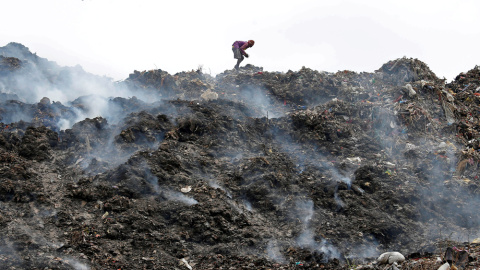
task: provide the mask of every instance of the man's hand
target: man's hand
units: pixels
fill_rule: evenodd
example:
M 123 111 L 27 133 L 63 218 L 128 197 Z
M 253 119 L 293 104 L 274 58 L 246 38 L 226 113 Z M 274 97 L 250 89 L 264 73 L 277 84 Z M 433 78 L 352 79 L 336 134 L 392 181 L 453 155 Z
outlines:
M 246 52 L 245 57 L 247 57 L 248 59 L 249 56 Z

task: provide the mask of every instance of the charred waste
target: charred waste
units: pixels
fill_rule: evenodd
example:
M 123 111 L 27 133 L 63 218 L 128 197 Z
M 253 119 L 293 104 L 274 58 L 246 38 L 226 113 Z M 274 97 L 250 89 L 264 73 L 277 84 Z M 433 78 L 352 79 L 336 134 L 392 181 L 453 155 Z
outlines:
M 445 249 L 452 246 L 470 251 L 462 266 L 469 269 L 478 267 L 478 244 L 480 240 L 479 118 L 480 110 L 480 67 L 459 74 L 451 83 L 439 78 L 420 60 L 408 58 L 392 60 L 373 72 L 321 72 L 304 67 L 298 71 L 270 72 L 251 65 L 212 76 L 199 69 L 172 75 L 162 70 L 135 71 L 126 79 L 118 82 L 86 72 L 80 67 L 63 67 L 31 53 L 27 47 L 11 42 L 0 50 L 0 269 L 353 269 L 384 269 L 373 261 L 383 252 L 396 251 L 405 255 L 406 260 L 397 266 L 407 269 L 436 269 L 441 266 Z

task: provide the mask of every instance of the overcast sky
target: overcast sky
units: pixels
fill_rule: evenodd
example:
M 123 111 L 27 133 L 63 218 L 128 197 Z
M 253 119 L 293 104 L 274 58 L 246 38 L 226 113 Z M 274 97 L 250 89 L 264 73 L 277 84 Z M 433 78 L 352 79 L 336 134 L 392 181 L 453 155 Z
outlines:
M 459 72 L 465 72 L 480 64 L 480 0 L 425 0 L 404 0 L 400 1 L 378 0 L 347 1 L 331 0 L 288 0 L 262 0 L 224 1 L 172 0 L 168 1 L 150 0 L 16 0 L 3 2 L 0 20 L 0 47 L 12 42 L 21 43 L 40 56 L 64 66 L 80 65 L 88 72 L 111 77 L 116 80 L 122 80 L 135 70 L 161 69 L 173 73 L 195 69 L 202 65 L 205 72 L 214 75 L 233 68 L 235 61 L 230 47 L 235 40 L 255 39 L 256 45 L 247 51 L 251 55 L 241 65 L 250 64 L 263 67 L 265 71 L 297 71 L 303 66 L 322 71 L 335 72 L 339 70 L 347 70 L 372 72 L 388 61 L 403 57 L 417 58 L 426 63 L 439 78 L 445 76 L 450 82 Z

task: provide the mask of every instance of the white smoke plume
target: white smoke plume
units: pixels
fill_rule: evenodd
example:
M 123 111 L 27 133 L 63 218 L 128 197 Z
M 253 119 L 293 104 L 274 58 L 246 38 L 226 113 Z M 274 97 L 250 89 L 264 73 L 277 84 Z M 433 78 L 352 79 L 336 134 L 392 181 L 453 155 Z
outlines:
M 76 270 L 89 270 L 91 269 L 88 265 L 83 263 L 76 259 L 72 257 L 62 257 L 63 261 L 71 266 Z
M 267 245 L 267 256 L 274 261 L 278 263 L 284 264 L 288 261 L 286 259 L 281 252 L 277 242 L 273 240 L 270 240 Z
M 270 96 L 266 90 L 256 86 L 246 86 L 239 90 L 239 99 L 247 105 L 250 109 L 253 117 L 263 118 L 261 117 L 276 118 L 283 117 L 285 114 L 282 107 L 275 103 L 275 100 Z M 227 99 L 236 100 L 238 98 L 228 97 Z
M 190 197 L 183 194 L 183 193 L 171 190 L 165 189 L 167 190 L 162 190 L 162 195 L 166 197 L 168 200 L 180 202 L 185 204 L 189 206 L 194 205 L 198 203 L 198 201 L 193 198 Z
M 297 200 L 295 203 L 295 212 L 297 216 L 302 222 L 302 230 L 301 234 L 297 237 L 296 241 L 298 246 L 312 250 L 319 251 L 326 255 L 324 256 L 329 259 L 336 258 L 340 258 L 340 253 L 338 249 L 334 246 L 330 244 L 323 238 L 320 242 L 316 241 L 316 237 L 311 227 L 311 222 L 315 214 L 313 201 L 309 199 L 305 200 Z
M 12 71 L 7 75 L 0 78 L 0 95 L 10 99 L 16 99 L 23 103 L 32 104 L 38 103 L 42 98 L 46 97 L 53 102 L 69 108 L 77 117 L 70 116 L 59 119 L 57 124 L 60 131 L 69 128 L 74 124 L 86 118 L 103 117 L 107 119 L 113 124 L 118 122 L 125 116 L 121 107 L 111 102 L 112 97 L 129 99 L 136 98 L 150 104 L 161 100 L 161 95 L 155 91 L 131 90 L 126 83 L 116 82 L 109 78 L 95 75 L 85 72 L 80 66 L 70 67 L 60 67 L 55 63 L 39 57 L 31 53 L 24 45 L 12 43 L 2 48 L 2 53 L 7 57 L 17 57 L 20 61 L 20 67 Z M 21 120 L 28 122 L 32 121 L 32 116 L 20 110 L 15 111 L 13 107 L 8 115 L 2 115 L 1 121 L 5 123 L 17 122 Z M 76 107 L 78 98 L 82 103 L 82 108 Z
M 335 181 L 342 182 L 346 183 L 349 188 L 351 185 L 351 179 L 341 174 L 331 163 L 327 162 L 322 162 L 323 160 L 327 160 L 327 157 L 318 150 L 316 149 L 306 149 L 299 144 L 294 142 L 290 136 L 286 135 L 278 135 L 274 137 L 278 143 L 279 147 L 286 153 L 296 162 L 298 167 L 300 171 L 303 171 L 305 168 L 310 167 L 320 171 L 327 171 L 330 175 Z

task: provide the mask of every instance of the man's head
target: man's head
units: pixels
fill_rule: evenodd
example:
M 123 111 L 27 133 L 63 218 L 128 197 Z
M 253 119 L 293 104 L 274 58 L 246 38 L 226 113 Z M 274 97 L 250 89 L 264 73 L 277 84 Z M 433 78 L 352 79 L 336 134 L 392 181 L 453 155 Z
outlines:
M 255 44 L 254 40 L 248 40 L 248 45 L 249 47 L 253 47 L 254 43 Z

